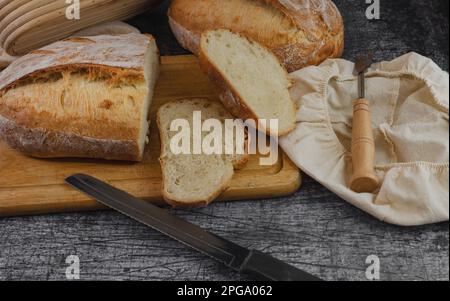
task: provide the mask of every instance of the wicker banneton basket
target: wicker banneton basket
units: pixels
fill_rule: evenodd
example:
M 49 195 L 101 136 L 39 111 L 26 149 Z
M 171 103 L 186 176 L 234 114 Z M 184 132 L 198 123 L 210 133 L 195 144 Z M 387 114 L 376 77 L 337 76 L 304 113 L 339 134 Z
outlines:
M 65 38 L 82 29 L 88 27 L 101 23 L 117 20 L 124 20 L 144 12 L 158 5 L 163 0 L 75 0 L 71 1 L 61 0 L 0 0 L 0 47 L 8 54 L 13 56 L 22 55 L 36 49 L 61 39 Z M 79 12 L 77 9 L 76 4 L 79 4 Z M 79 19 L 74 18 L 79 14 Z

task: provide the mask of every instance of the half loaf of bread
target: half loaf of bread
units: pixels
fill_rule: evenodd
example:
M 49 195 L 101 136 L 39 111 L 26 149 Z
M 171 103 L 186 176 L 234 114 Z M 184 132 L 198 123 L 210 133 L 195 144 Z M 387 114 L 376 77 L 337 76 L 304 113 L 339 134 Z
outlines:
M 132 33 L 114 36 L 106 35 L 70 38 L 53 44 L 19 58 L 0 74 L 0 137 L 12 147 L 29 155 L 44 158 L 72 157 L 81 158 L 97 158 L 115 160 L 141 161 L 149 130 L 148 115 L 155 85 L 159 71 L 159 54 L 154 38 L 147 35 Z
M 204 31 L 225 28 L 244 35 L 258 42 L 273 51 L 288 71 L 292 72 L 309 65 L 316 65 L 328 58 L 341 56 L 344 44 L 344 27 L 342 18 L 337 8 L 331 0 L 201 0 L 173 0 L 168 14 L 171 27 L 177 39 L 183 47 L 197 54 L 199 49 L 200 37 Z
M 157 119 L 161 140 L 161 155 L 160 160 L 163 177 L 163 197 L 170 205 L 187 207 L 204 206 L 210 203 L 228 188 L 234 173 L 234 169 L 238 169 L 244 166 L 248 160 L 248 151 L 246 134 L 242 140 L 234 137 L 232 142 L 235 150 L 233 153 L 211 154 L 194 154 L 194 146 L 190 144 L 190 154 L 175 154 L 170 146 L 174 143 L 172 140 L 178 132 L 173 131 L 172 121 L 183 120 L 189 122 L 191 142 L 193 144 L 194 118 L 194 112 L 201 112 L 201 122 L 212 119 L 220 121 L 225 132 L 225 120 L 233 120 L 233 118 L 219 102 L 203 99 L 185 99 L 165 104 L 158 110 Z M 202 131 L 202 140 L 211 132 Z M 225 134 L 222 134 L 222 142 L 225 146 Z M 243 124 L 241 130 L 245 130 Z
M 289 89 L 291 82 L 286 71 L 272 52 L 261 45 L 240 35 L 227 30 L 220 29 L 206 32 L 202 35 L 199 54 L 201 68 L 216 85 L 221 99 L 226 108 L 235 116 L 244 120 L 252 119 L 256 121 L 260 131 L 276 137 L 285 135 L 294 129 L 296 120 L 296 107 L 290 96 Z M 278 121 L 278 127 L 274 128 L 272 121 Z

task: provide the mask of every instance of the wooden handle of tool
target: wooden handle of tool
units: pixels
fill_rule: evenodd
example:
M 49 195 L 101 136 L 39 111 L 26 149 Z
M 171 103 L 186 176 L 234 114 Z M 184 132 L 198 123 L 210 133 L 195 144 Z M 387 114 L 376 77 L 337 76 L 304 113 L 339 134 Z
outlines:
M 373 193 L 379 186 L 379 181 L 374 171 L 375 151 L 375 144 L 371 120 L 370 103 L 364 99 L 359 99 L 354 102 L 352 146 L 353 174 L 350 183 L 350 189 L 359 193 Z

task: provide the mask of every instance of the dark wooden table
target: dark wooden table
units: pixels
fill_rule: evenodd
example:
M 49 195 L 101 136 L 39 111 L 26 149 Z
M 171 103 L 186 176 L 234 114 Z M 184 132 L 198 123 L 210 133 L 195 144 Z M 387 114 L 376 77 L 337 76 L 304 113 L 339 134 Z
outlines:
M 444 223 L 420 227 L 404 228 L 382 223 L 348 204 L 311 179 L 306 177 L 302 188 L 294 196 L 278 199 L 214 204 L 207 208 L 189 211 L 175 211 L 174 213 L 241 245 L 264 251 L 328 280 L 366 280 L 366 258 L 370 255 L 379 256 L 381 268 L 381 280 L 449 280 L 449 223 Z M 249 278 L 237 274 L 208 258 L 115 212 L 95 212 L 0 219 L 0 280 L 65 280 L 66 257 L 73 254 L 80 257 L 81 280 L 243 280 Z M 369 21 L 365 18 L 366 1 L 335 0 L 346 22 L 346 58 L 351 59 L 360 51 L 372 48 L 377 59 L 391 59 L 412 50 L 430 57 L 448 72 L 449 54 L 449 34 L 448 1 L 411 0 L 381 1 L 381 20 Z M 155 12 L 135 18 L 131 23 L 156 36 L 163 55 L 186 53 L 177 44 L 169 30 L 165 14 L 167 3 Z

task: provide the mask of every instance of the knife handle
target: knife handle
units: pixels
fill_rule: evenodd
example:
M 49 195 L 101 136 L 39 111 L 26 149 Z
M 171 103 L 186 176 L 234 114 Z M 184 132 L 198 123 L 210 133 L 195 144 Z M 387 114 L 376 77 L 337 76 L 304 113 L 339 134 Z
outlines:
M 350 189 L 358 193 L 373 193 L 379 186 L 379 182 L 378 178 L 375 174 L 374 166 L 375 156 L 375 144 L 372 126 L 370 107 L 369 101 L 363 99 L 359 99 L 354 102 L 353 123 L 352 146 L 353 175 L 350 181 Z
M 269 255 L 255 250 L 251 250 L 249 255 L 246 259 L 241 269 L 241 272 L 251 274 L 257 277 L 261 280 L 278 281 L 322 281 L 322 280 L 306 272 L 300 270 L 291 265 L 288 264 Z

